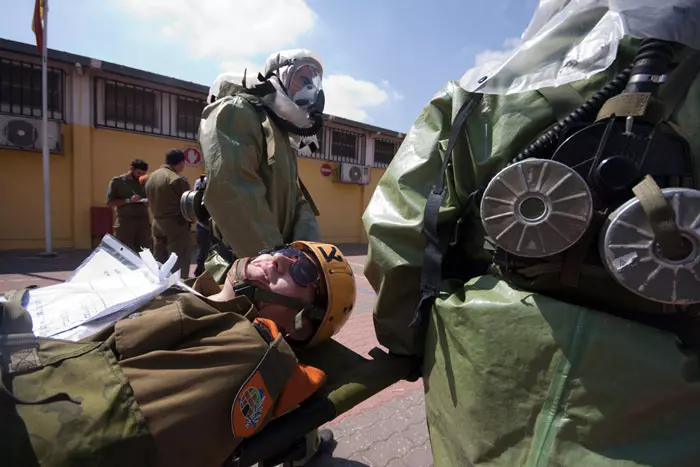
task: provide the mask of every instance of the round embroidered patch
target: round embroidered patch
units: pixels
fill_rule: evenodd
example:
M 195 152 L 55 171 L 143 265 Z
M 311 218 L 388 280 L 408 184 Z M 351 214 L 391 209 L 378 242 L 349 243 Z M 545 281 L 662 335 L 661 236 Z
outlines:
M 255 433 L 273 405 L 273 401 L 268 391 L 264 381 L 259 371 L 255 371 L 241 388 L 238 393 L 233 403 L 231 415 L 232 423 L 232 432 L 235 437 L 249 437 Z

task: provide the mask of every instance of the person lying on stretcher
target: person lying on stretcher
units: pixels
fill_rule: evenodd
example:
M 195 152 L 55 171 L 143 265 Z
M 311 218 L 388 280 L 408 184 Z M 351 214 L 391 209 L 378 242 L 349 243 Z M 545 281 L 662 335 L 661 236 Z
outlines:
M 352 269 L 338 248 L 330 244 L 310 242 L 295 242 L 289 245 L 265 252 L 256 257 L 236 260 L 222 287 L 206 272 L 195 280 L 192 288 L 201 295 L 182 293 L 157 299 L 146 309 L 133 314 L 89 339 L 107 342 L 114 351 L 119 363 L 133 390 L 135 400 L 155 441 L 158 465 L 179 466 L 220 466 L 243 439 L 257 433 L 271 420 L 292 409 L 315 392 L 325 382 L 325 375 L 321 370 L 298 363 L 293 349 L 310 347 L 329 339 L 344 325 L 352 312 L 356 295 L 356 287 Z

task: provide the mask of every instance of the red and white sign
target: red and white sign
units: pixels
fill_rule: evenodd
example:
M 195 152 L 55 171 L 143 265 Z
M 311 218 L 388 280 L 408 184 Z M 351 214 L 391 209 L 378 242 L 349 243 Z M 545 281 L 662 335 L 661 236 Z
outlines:
M 183 150 L 185 157 L 185 161 L 186 165 L 191 166 L 198 166 L 202 164 L 203 158 L 201 153 L 199 149 L 195 147 L 188 147 Z
M 332 173 L 332 168 L 330 164 L 327 164 L 325 163 L 321 165 L 320 169 L 320 173 L 325 177 L 329 177 Z

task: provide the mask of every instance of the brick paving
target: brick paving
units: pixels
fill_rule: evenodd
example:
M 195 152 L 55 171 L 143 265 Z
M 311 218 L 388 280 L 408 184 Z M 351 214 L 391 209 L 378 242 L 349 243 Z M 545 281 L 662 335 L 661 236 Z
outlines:
M 338 444 L 331 458 L 320 458 L 311 466 L 351 466 L 355 465 L 405 467 L 424 467 L 433 465 L 428 436 L 425 424 L 425 409 L 421 387 L 407 391 L 404 395 L 389 397 L 387 401 L 373 407 L 362 410 L 339 421 L 337 420 L 328 425 L 334 432 Z
M 400 381 L 343 414 L 325 426 L 333 430 L 338 444 L 333 453 L 319 458 L 310 463 L 309 467 L 363 467 L 425 467 L 433 465 L 425 417 L 422 381 L 413 382 Z M 0 292 L 32 284 L 43 286 L 59 283 L 66 279 L 90 251 L 72 250 L 60 250 L 55 258 L 44 258 L 34 251 L 0 251 Z M 363 272 L 366 250 L 363 245 L 344 245 L 340 248 L 345 253 L 355 272 L 358 291 L 356 306 L 352 317 L 336 337 L 339 342 L 365 357 L 371 349 L 378 346 L 373 328 L 372 311 L 376 297 Z

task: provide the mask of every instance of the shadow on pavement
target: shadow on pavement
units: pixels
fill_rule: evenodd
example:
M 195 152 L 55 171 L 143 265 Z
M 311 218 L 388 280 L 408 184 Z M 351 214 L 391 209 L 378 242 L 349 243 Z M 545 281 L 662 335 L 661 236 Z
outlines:
M 345 459 L 341 458 L 335 458 L 330 455 L 324 455 L 317 458 L 306 464 L 307 467 L 370 467 L 369 465 L 358 461 Z
M 22 274 L 29 275 L 37 273 L 71 271 L 75 270 L 81 263 L 93 250 L 85 250 L 63 249 L 65 250 L 55 250 L 56 256 L 52 257 L 45 257 L 41 256 L 42 250 L 16 250 L 0 251 L 0 274 Z M 339 244 L 338 246 L 343 253 L 347 256 L 361 256 L 367 254 L 367 245 L 357 244 Z M 191 264 L 196 264 L 194 252 Z M 55 280 L 50 278 L 45 279 Z
M 0 251 L 0 274 L 23 274 L 30 275 L 34 273 L 72 271 L 78 267 L 85 258 L 89 255 L 92 250 L 74 250 L 60 250 L 56 251 L 56 256 L 52 257 L 41 257 L 41 250 L 28 250 Z
M 368 251 L 368 246 L 363 244 L 337 244 L 338 247 L 345 256 L 359 256 L 366 255 Z

